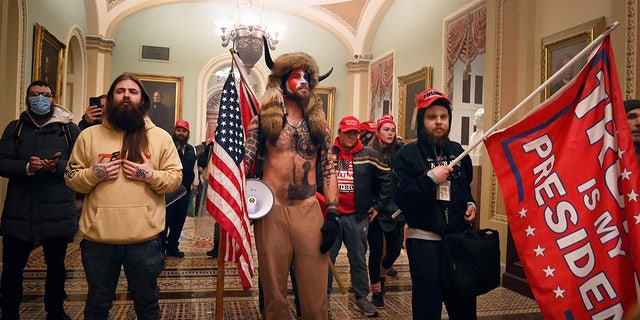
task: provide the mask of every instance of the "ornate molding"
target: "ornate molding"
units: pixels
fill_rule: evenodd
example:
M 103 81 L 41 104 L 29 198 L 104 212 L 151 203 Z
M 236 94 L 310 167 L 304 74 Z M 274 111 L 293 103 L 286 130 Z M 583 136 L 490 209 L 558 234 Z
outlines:
M 97 35 L 86 35 L 86 43 L 87 49 L 93 50 L 97 50 L 106 53 L 111 53 L 116 44 L 115 41 L 116 40 L 104 38 L 103 36 Z
M 497 123 L 501 117 L 500 109 L 501 103 L 501 71 L 501 60 L 503 53 L 504 55 L 502 42 L 503 32 L 503 21 L 504 9 L 503 4 L 505 0 L 496 1 L 496 21 L 495 38 L 496 44 L 495 65 L 494 80 L 495 78 L 494 89 L 494 107 L 492 116 L 493 118 L 493 123 Z M 497 211 L 499 198 L 498 193 L 499 188 L 497 178 L 494 171 L 492 169 L 489 181 L 490 185 L 490 199 L 489 203 L 490 211 L 490 220 L 507 223 L 507 218 L 506 213 L 501 214 Z
M 369 71 L 369 67 L 371 63 L 371 60 L 364 59 L 360 59 L 358 60 L 350 60 L 346 62 L 347 71 L 350 72 L 360 72 L 364 71 L 368 72 Z
M 636 86 L 636 71 L 637 55 L 636 50 L 638 45 L 637 40 L 637 0 L 627 0 L 626 13 L 626 34 L 625 57 L 625 99 L 636 98 L 635 84 Z

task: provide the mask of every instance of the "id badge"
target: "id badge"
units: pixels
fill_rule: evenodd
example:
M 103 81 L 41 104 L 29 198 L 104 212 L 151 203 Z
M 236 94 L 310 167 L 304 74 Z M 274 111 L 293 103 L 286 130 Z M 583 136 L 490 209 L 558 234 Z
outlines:
M 436 197 L 437 200 L 450 201 L 451 197 L 450 186 L 450 181 L 446 181 L 438 185 Z

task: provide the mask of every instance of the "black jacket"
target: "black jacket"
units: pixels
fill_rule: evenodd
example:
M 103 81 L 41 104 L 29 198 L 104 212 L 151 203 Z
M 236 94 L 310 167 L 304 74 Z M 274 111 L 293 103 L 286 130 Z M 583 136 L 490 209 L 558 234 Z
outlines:
M 368 218 L 368 210 L 372 207 L 379 212 L 385 210 L 389 205 L 391 198 L 391 191 L 392 183 L 391 172 L 387 165 L 383 162 L 380 155 L 374 150 L 368 147 L 365 147 L 353 154 L 354 188 L 356 208 L 356 215 L 361 219 Z M 339 146 L 333 146 L 333 154 L 339 157 L 340 151 Z
M 442 153 L 444 160 L 439 163 L 436 162 L 435 150 L 430 146 L 425 146 L 416 140 L 402 147 L 395 156 L 393 169 L 395 186 L 394 193 L 394 200 L 403 212 L 409 227 L 438 233 L 463 231 L 466 223 L 464 217 L 469 202 L 474 202 L 471 192 L 470 184 L 473 178 L 472 162 L 469 156 L 465 156 L 454 168 L 448 179 L 451 183 L 451 201 L 436 200 L 436 192 L 437 186 L 425 173 L 437 165 L 447 165 L 465 150 L 460 144 L 451 141 L 446 144 Z M 449 212 L 447 225 L 444 214 L 447 207 Z
M 179 148 L 177 149 L 183 168 L 182 183 L 189 191 L 192 185 L 195 178 L 195 174 L 194 170 L 197 159 L 194 147 L 190 144 L 186 144 L 184 153 L 181 152 Z
M 396 228 L 404 226 L 405 220 L 404 216 L 401 212 L 396 218 L 391 217 L 399 208 L 391 198 L 386 209 L 378 212 L 378 216 L 372 221 L 379 223 L 384 232 L 390 232 L 396 229 Z M 385 149 L 383 149 L 378 139 L 376 138 L 368 145 L 379 153 L 383 161 L 393 170 L 393 161 L 397 152 L 404 144 L 404 142 L 397 140 Z
M 34 242 L 54 238 L 74 236 L 78 229 L 78 221 L 74 202 L 76 193 L 66 186 L 63 176 L 70 155 L 70 151 L 79 134 L 80 129 L 66 117 L 59 118 L 55 115 L 58 111 L 54 109 L 54 116 L 50 122 L 41 127 L 36 126 L 25 111 L 20 115 L 23 125 L 17 138 L 16 126 L 19 120 L 12 120 L 5 129 L 0 142 L 0 175 L 9 179 L 6 198 L 0 225 L 0 234 L 17 238 L 24 241 Z M 45 159 L 59 151 L 63 154 L 58 159 L 58 165 L 56 171 L 40 170 L 31 176 L 27 175 L 26 165 L 32 155 Z M 71 140 L 68 147 L 61 123 L 67 123 L 70 133 Z

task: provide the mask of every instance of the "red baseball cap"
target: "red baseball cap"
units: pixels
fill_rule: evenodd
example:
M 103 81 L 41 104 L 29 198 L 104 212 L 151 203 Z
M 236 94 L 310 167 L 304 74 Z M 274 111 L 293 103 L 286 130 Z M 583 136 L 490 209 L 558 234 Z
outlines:
M 451 101 L 441 92 L 436 89 L 431 88 L 421 92 L 418 96 L 416 109 L 428 108 L 429 107 L 437 102 L 444 107 L 450 110 L 451 108 Z
M 375 132 L 376 130 L 376 122 L 372 120 L 368 120 L 363 122 L 362 123 L 361 121 L 359 130 L 361 131 L 365 130 L 371 132 Z
M 343 132 L 345 132 L 353 130 L 359 131 L 360 127 L 360 123 L 358 119 L 356 117 L 352 116 L 345 116 L 340 120 L 339 125 L 339 129 Z
M 390 123 L 394 125 L 394 126 L 396 125 L 393 119 L 393 115 L 389 114 L 384 114 L 379 118 L 378 117 L 377 121 L 376 129 L 379 129 L 383 124 Z
M 177 120 L 174 127 L 175 128 L 181 127 L 189 131 L 190 131 L 190 126 L 188 121 L 184 120 Z

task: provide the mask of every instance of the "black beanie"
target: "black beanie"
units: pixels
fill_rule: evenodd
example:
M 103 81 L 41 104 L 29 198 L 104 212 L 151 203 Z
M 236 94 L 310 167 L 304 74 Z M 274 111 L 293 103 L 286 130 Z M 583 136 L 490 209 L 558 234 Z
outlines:
M 624 101 L 624 104 L 626 113 L 627 113 L 632 110 L 640 108 L 640 100 L 639 100 L 631 99 L 633 100 L 628 100 Z

